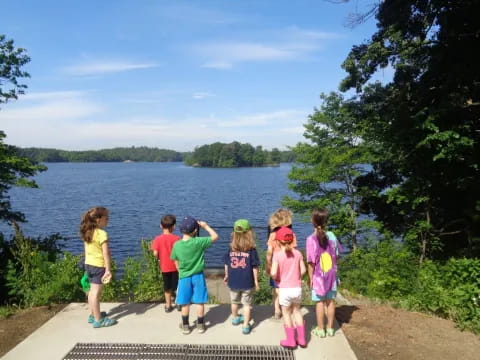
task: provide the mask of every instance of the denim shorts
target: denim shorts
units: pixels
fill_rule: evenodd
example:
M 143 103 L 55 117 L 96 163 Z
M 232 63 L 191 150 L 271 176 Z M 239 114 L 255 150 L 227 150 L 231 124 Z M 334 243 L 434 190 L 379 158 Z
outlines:
M 88 275 L 89 281 L 91 284 L 102 284 L 102 278 L 106 271 L 105 267 L 99 267 L 91 265 L 85 264 L 85 271 L 86 271 Z
M 335 299 L 336 297 L 337 292 L 336 290 L 332 290 L 327 293 L 326 295 L 322 296 L 317 295 L 313 289 L 311 293 L 312 299 L 312 301 L 316 301 L 316 302 L 320 301 L 324 301 L 328 299 Z

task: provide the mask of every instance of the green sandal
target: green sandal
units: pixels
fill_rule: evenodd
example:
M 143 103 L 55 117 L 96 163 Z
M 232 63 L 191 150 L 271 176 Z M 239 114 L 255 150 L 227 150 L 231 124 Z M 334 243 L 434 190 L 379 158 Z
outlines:
M 112 319 L 105 317 L 99 321 L 95 321 L 93 322 L 93 326 L 94 328 L 107 327 L 117 324 L 117 321 L 114 319 Z
M 333 337 L 335 333 L 335 330 L 332 328 L 327 328 L 326 332 L 329 337 Z
M 311 330 L 311 335 L 313 336 L 317 336 L 321 338 L 325 338 L 326 337 L 326 333 L 325 329 L 321 329 L 317 327 L 316 327 Z M 333 336 L 332 334 L 331 336 Z

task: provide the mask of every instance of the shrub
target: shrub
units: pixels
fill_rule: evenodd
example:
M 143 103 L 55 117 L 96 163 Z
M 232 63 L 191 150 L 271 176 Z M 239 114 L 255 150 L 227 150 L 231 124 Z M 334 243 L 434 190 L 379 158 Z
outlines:
M 393 241 L 384 241 L 369 249 L 358 249 L 339 261 L 339 276 L 343 287 L 360 294 L 381 299 L 399 299 L 408 294 L 412 291 L 412 284 L 416 278 L 418 269 L 418 262 L 416 257 L 405 247 Z
M 272 304 L 272 288 L 270 285 L 270 277 L 266 273 L 266 251 L 258 247 L 257 246 L 257 250 L 260 261 L 260 265 L 258 271 L 259 290 L 255 292 L 254 297 L 254 304 L 260 305 L 263 304 Z
M 36 240 L 26 237 L 19 231 L 15 235 L 11 251 L 14 258 L 8 261 L 6 279 L 6 283 L 9 290 L 10 299 L 16 301 L 19 305 L 32 306 L 47 305 L 51 303 L 56 303 L 76 301 L 83 299 L 83 295 L 78 281 L 79 281 L 82 272 L 78 267 L 79 258 L 68 253 L 61 255 L 56 254 L 56 250 L 49 247 L 51 251 L 43 250 L 38 240 Z M 46 239 L 50 241 L 52 237 Z
M 403 245 L 390 242 L 384 242 L 369 249 L 360 249 L 350 254 L 340 261 L 339 268 L 342 287 L 360 294 L 380 299 L 393 301 L 408 309 L 426 312 L 454 320 L 461 329 L 468 329 L 480 334 L 480 259 L 450 259 L 445 264 L 428 260 L 420 265 L 415 257 Z

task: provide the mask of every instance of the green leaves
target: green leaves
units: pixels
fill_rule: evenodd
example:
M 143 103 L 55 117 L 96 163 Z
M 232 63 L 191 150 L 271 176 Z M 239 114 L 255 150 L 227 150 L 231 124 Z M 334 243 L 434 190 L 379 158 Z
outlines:
M 342 95 L 333 93 L 320 95 L 323 102 L 321 108 L 315 110 L 306 123 L 304 136 L 309 142 L 299 143 L 292 149 L 296 156 L 296 161 L 288 175 L 289 181 L 289 188 L 299 195 L 299 198 L 285 197 L 281 203 L 299 213 L 308 213 L 314 208 L 328 208 L 330 213 L 330 223 L 342 240 L 355 248 L 357 244 L 357 234 L 365 232 L 362 224 L 370 225 L 359 221 L 360 210 L 360 194 L 363 190 L 357 186 L 356 179 L 367 172 L 368 164 L 372 159 L 371 151 L 362 138 L 363 130 L 357 117 L 358 111 L 354 99 L 345 101 Z

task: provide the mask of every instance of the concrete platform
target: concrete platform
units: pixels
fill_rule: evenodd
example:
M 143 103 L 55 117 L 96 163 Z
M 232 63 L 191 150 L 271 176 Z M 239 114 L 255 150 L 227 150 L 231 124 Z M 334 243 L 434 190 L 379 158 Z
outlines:
M 110 317 L 118 320 L 118 325 L 106 328 L 95 329 L 86 321 L 89 314 L 87 303 L 72 303 L 5 355 L 2 360 L 24 360 L 28 359 L 45 360 L 61 359 L 78 343 L 131 343 L 154 344 L 203 344 L 278 345 L 284 334 L 282 321 L 271 319 L 272 306 L 255 306 L 253 312 L 254 325 L 250 335 L 242 335 L 240 326 L 231 326 L 230 306 L 226 304 L 216 305 L 206 305 L 206 316 L 207 332 L 198 335 L 194 329 L 190 335 L 182 335 L 178 326 L 181 321 L 180 312 L 165 313 L 164 304 L 156 303 L 102 303 L 102 310 L 108 312 Z M 356 356 L 351 349 L 341 329 L 337 329 L 336 336 L 329 338 L 308 338 L 308 348 L 295 350 L 296 360 L 356 360 Z M 315 324 L 315 314 L 313 306 L 302 307 L 308 330 Z M 190 322 L 196 319 L 194 305 L 191 310 Z

